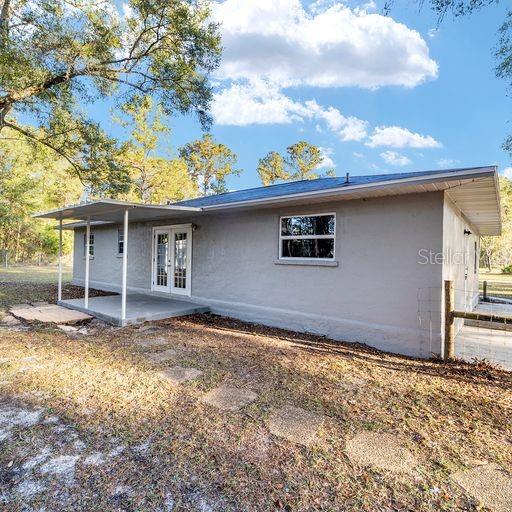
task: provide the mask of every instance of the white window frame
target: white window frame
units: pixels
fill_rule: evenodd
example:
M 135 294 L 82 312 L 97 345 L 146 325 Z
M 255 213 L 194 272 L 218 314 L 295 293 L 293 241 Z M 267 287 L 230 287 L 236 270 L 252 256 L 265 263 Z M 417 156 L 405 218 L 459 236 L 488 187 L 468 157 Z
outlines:
M 326 213 L 309 213 L 280 216 L 279 219 L 278 233 L 279 237 L 279 260 L 284 261 L 296 261 L 319 262 L 333 262 L 336 258 L 336 238 L 337 220 L 335 212 L 328 212 Z M 297 217 L 321 217 L 324 216 L 334 216 L 334 235 L 304 235 L 300 236 L 294 235 L 290 235 L 282 236 L 282 220 Z M 283 240 L 289 240 L 292 239 L 333 239 L 333 254 L 332 258 L 322 258 L 300 257 L 284 257 L 282 254 L 282 245 Z
M 94 254 L 95 250 L 94 244 L 95 238 L 94 233 L 90 232 L 89 239 L 89 256 L 91 259 L 94 258 Z M 85 260 L 86 256 L 86 250 L 87 246 L 86 239 L 86 233 L 84 233 L 83 236 L 83 257 Z
M 124 228 L 120 227 L 118 227 L 117 234 L 117 254 L 120 258 L 121 257 L 123 256 L 124 248 Z M 119 251 L 120 245 L 121 242 L 123 245 L 123 251 Z

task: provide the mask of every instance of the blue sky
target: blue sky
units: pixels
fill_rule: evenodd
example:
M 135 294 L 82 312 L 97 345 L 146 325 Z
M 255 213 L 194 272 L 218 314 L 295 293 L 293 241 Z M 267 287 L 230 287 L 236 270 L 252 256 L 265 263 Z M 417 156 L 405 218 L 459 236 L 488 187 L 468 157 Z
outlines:
M 229 179 L 228 188 L 237 189 L 260 185 L 256 170 L 258 160 L 271 150 L 282 151 L 297 140 L 306 140 L 323 148 L 327 168 L 333 167 L 339 176 L 349 172 L 353 175 L 496 164 L 503 170 L 510 166 L 509 156 L 500 148 L 505 136 L 512 129 L 511 98 L 507 97 L 506 83 L 495 78 L 493 52 L 498 39 L 498 30 L 507 9 L 502 5 L 489 7 L 467 18 L 446 18 L 436 31 L 436 19 L 426 8 L 421 14 L 413 3 L 397 0 L 391 18 L 382 17 L 382 2 L 359 2 L 280 0 L 225 0 L 217 3 L 214 15 L 223 25 L 225 56 L 220 69 L 213 78 L 216 93 L 213 111 L 215 122 L 211 130 L 216 139 L 228 145 L 238 154 L 242 175 Z M 173 133 L 161 143 L 161 152 L 168 152 L 201 135 L 200 125 L 194 118 L 175 117 L 168 121 Z M 110 121 L 107 104 L 96 104 L 93 114 L 108 131 L 122 136 L 122 130 Z

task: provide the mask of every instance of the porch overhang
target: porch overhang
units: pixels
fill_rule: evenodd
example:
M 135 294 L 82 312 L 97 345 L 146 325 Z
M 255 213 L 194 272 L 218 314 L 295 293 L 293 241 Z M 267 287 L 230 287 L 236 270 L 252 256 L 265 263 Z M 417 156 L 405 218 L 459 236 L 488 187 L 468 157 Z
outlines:
M 34 218 L 65 220 L 85 221 L 88 219 L 94 223 L 119 223 L 123 221 L 125 211 L 129 209 L 130 215 L 130 222 L 136 222 L 156 220 L 172 217 L 178 218 L 187 216 L 191 214 L 201 212 L 202 208 L 188 206 L 168 205 L 152 205 L 107 199 L 102 199 L 89 202 L 65 207 L 40 213 L 34 214 Z

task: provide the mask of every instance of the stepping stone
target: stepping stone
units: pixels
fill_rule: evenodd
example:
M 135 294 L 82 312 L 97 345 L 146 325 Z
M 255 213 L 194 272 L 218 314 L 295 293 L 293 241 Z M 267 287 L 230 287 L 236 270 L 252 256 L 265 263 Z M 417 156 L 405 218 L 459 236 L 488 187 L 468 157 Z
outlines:
M 25 303 L 21 303 L 23 304 L 17 304 L 10 307 L 10 311 L 16 311 L 22 309 L 26 309 L 32 307 L 31 304 Z
M 160 352 L 146 353 L 145 356 L 153 362 L 157 363 L 164 362 L 171 360 L 176 357 L 177 353 L 176 350 L 172 349 L 168 349 Z
M 152 325 L 143 325 L 138 328 L 139 333 L 140 332 L 147 332 L 145 333 L 157 332 L 161 329 L 160 328 Z
M 74 333 L 78 331 L 78 328 L 70 325 L 62 324 L 57 324 L 57 328 L 58 328 L 63 331 L 69 333 Z
M 197 369 L 189 367 L 174 366 L 174 367 L 161 371 L 158 374 L 163 378 L 169 381 L 174 384 L 179 384 L 188 381 L 193 380 L 200 376 L 203 372 Z
M 32 321 L 34 320 L 45 323 L 52 323 L 61 324 L 74 323 L 85 320 L 89 320 L 93 318 L 91 315 L 57 305 L 48 305 L 37 307 L 29 306 L 23 308 L 13 307 L 10 310 L 15 316 L 27 321 Z
M 8 314 L 6 314 L 1 318 L 0 323 L 4 325 L 11 326 L 16 326 L 21 324 L 21 321 L 12 315 Z
M 495 512 L 510 512 L 512 509 L 512 477 L 508 474 L 496 464 L 490 464 L 488 465 L 480 466 L 453 474 L 451 478 L 465 490 L 469 494 L 474 498 L 481 502 L 485 507 Z
M 400 440 L 395 436 L 387 433 L 367 432 L 361 432 L 346 443 L 346 451 L 350 460 L 356 465 L 367 466 L 372 466 L 381 470 L 399 473 L 410 473 L 418 463 L 413 454 L 401 444 Z
M 226 411 L 236 411 L 254 401 L 258 397 L 255 393 L 249 390 L 222 386 L 217 388 L 213 389 L 203 396 L 202 401 L 205 403 Z
M 276 410 L 270 414 L 266 423 L 271 433 L 276 436 L 281 437 L 294 443 L 309 446 L 313 444 L 317 439 L 317 435 L 324 422 L 325 417 L 293 406 L 285 406 L 280 409 Z
M 163 338 L 155 338 L 151 339 L 144 339 L 136 340 L 135 343 L 140 346 L 145 348 L 149 348 L 163 346 L 168 344 L 169 342 L 167 339 Z

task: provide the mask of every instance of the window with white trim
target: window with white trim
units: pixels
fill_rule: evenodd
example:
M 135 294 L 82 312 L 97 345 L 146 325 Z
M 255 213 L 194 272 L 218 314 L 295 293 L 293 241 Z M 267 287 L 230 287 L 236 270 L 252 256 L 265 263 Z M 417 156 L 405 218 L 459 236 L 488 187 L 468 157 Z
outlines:
M 279 256 L 280 259 L 291 259 L 334 260 L 335 254 L 335 241 L 336 217 L 334 213 L 302 216 L 292 216 L 280 217 Z
M 94 234 L 90 232 L 89 241 L 89 254 L 90 256 L 94 256 Z M 83 255 L 85 258 L 86 254 L 86 233 L 84 233 L 83 238 Z
M 118 242 L 117 240 L 118 248 L 118 255 L 122 255 L 124 251 L 124 229 L 122 228 L 118 228 Z

